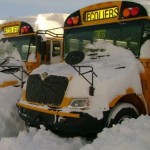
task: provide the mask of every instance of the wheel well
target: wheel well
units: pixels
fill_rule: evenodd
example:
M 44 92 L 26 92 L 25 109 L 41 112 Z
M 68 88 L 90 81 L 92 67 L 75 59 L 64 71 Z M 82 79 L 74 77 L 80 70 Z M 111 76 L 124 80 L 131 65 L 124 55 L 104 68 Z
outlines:
M 135 94 L 129 94 L 127 95 L 126 95 L 120 99 L 117 103 L 118 104 L 120 102 L 130 103 L 130 104 L 134 105 L 137 109 L 139 113 L 140 114 L 144 114 L 145 116 L 146 112 L 146 109 L 144 104 L 140 98 Z

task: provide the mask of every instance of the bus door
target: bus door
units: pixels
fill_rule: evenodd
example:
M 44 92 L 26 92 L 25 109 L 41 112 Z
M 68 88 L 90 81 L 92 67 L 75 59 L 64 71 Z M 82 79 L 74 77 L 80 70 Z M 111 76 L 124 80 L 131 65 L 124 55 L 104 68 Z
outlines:
M 60 62 L 62 58 L 62 48 L 63 50 L 62 41 L 61 40 L 53 41 L 52 39 L 51 44 L 51 64 L 56 63 L 60 63 Z

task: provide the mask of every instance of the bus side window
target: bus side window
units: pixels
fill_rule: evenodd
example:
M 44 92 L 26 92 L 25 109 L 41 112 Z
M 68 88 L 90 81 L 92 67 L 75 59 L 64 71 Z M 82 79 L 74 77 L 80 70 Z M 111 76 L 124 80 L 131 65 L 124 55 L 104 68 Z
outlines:
M 79 47 L 80 43 L 78 39 L 70 39 L 69 45 L 70 43 L 70 51 L 74 51 L 79 50 Z
M 116 46 L 120 46 L 126 48 L 127 48 L 127 42 L 123 41 L 116 41 Z
M 28 53 L 29 49 L 29 45 L 22 45 L 22 47 L 21 56 L 22 60 L 27 61 Z
M 53 57 L 58 56 L 61 54 L 61 45 L 60 41 L 53 41 L 53 48 L 52 55 Z
M 86 49 L 86 45 L 92 42 L 89 40 L 83 40 L 83 50 L 85 53 L 89 51 L 90 50 Z
M 114 41 L 113 40 L 105 39 L 105 41 L 110 42 L 108 43 L 114 44 Z
M 150 22 L 146 22 L 144 26 L 143 39 L 143 43 L 148 39 L 150 39 Z

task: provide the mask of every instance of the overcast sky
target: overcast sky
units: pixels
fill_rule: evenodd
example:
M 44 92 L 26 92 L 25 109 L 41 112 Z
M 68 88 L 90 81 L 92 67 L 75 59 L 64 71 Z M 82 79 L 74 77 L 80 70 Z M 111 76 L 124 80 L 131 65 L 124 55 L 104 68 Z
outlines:
M 69 13 L 69 14 L 83 7 L 91 4 L 98 3 L 104 1 L 108 1 L 106 0 L 0 0 L 0 20 L 3 19 L 7 18 L 12 17 L 26 16 L 33 15 L 41 13 Z
M 14 18 L 18 17 L 23 16 L 35 15 L 43 13 L 68 13 L 68 14 L 72 13 L 77 10 L 81 8 L 89 5 L 106 1 L 112 1 L 110 0 L 0 0 L 0 20 L 5 19 Z M 148 5 L 150 4 L 150 0 L 128 0 L 131 1 L 140 2 L 145 4 Z

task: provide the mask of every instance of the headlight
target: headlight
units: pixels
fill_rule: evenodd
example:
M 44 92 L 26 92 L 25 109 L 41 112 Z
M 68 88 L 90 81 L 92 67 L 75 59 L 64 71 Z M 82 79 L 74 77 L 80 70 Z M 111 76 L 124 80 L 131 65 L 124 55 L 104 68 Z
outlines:
M 89 102 L 88 98 L 74 98 L 71 102 L 68 107 L 71 108 L 77 108 L 84 109 L 88 107 L 89 106 Z

